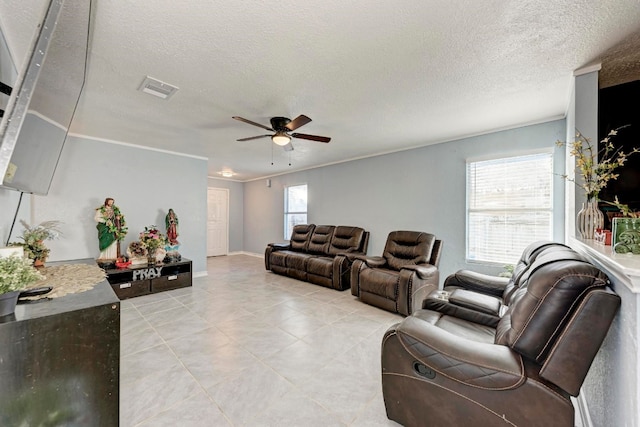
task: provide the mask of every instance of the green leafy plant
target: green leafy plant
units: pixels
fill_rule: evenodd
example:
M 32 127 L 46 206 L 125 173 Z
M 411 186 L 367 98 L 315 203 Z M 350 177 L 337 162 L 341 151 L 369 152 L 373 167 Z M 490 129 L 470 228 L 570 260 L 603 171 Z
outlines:
M 512 277 L 514 269 L 514 265 L 508 264 L 503 267 L 504 270 L 497 275 L 500 277 L 505 277 L 509 278 Z
M 14 242 L 10 244 L 13 246 L 22 246 L 27 257 L 33 260 L 37 260 L 46 261 L 51 250 L 44 245 L 44 241 L 56 239 L 62 235 L 58 227 L 62 222 L 53 220 L 42 222 L 35 226 L 31 226 L 23 220 L 20 221 L 24 228 L 22 235 L 19 237 L 23 242 Z
M 28 285 L 44 277 L 34 268 L 31 260 L 17 255 L 0 258 L 0 294 L 24 289 Z

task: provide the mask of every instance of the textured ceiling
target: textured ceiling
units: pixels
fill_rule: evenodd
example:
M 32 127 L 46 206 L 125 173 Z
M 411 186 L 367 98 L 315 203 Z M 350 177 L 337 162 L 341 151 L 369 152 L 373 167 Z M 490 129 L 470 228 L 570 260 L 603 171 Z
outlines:
M 534 123 L 564 117 L 569 100 L 573 71 L 603 61 L 602 76 L 621 83 L 618 71 L 626 70 L 628 81 L 638 79 L 638 32 L 640 28 L 640 2 L 636 0 L 558 2 L 554 0 L 484 0 L 377 2 L 327 0 L 323 2 L 280 0 L 221 2 L 198 0 L 179 2 L 167 0 L 125 1 L 94 0 L 92 39 L 87 83 L 70 132 L 77 134 L 209 158 L 209 175 L 214 176 L 226 168 L 242 181 Z M 264 134 L 265 130 L 231 119 L 237 115 L 268 126 L 272 116 L 296 117 L 301 113 L 314 119 L 297 132 L 333 137 L 329 144 L 293 139 L 295 150 L 289 154 L 266 138 L 242 143 L 235 139 Z M 31 36 L 24 23 L 37 13 L 24 9 L 23 0 L 0 1 L 0 23 L 8 34 L 7 42 L 17 56 L 28 47 Z M 168 101 L 137 91 L 147 75 L 181 88 Z

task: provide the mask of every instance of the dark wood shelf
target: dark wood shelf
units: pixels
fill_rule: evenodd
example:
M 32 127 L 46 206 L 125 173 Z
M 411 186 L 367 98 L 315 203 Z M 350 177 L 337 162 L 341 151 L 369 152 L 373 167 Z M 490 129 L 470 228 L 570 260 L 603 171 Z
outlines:
M 144 266 L 132 268 L 116 269 L 106 269 L 107 279 L 116 294 L 120 300 L 175 289 L 192 286 L 192 261 L 184 258 L 181 261 L 169 263 L 160 264 L 153 266 Z

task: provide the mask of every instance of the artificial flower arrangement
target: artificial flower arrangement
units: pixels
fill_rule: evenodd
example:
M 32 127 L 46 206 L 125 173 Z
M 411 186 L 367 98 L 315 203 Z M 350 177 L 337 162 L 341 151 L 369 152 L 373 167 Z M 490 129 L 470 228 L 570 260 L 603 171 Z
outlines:
M 0 258 L 0 294 L 22 290 L 28 285 L 43 278 L 43 277 L 33 266 L 32 260 L 18 255 L 10 255 L 12 256 Z
M 151 225 L 145 227 L 143 232 L 140 233 L 139 238 L 140 242 L 145 245 L 149 252 L 154 252 L 157 248 L 164 247 L 167 242 L 166 236 L 162 233 L 159 230 L 155 225 Z
M 35 226 L 31 226 L 23 220 L 20 221 L 24 228 L 22 235 L 19 238 L 24 242 L 12 242 L 10 246 L 23 246 L 25 254 L 28 258 L 39 263 L 44 263 L 49 255 L 50 249 L 45 246 L 43 242 L 47 240 L 51 240 L 59 238 L 62 234 L 58 227 L 62 222 L 53 220 L 42 222 Z
M 587 200 L 598 200 L 599 192 L 606 187 L 609 181 L 617 179 L 619 175 L 614 171 L 625 164 L 629 156 L 640 151 L 637 147 L 626 154 L 621 147 L 614 146 L 612 139 L 623 127 L 612 130 L 601 142 L 603 147 L 600 151 L 592 145 L 590 139 L 577 132 L 575 141 L 570 144 L 570 154 L 575 157 L 577 170 L 581 176 L 581 180 L 577 181 L 565 175 L 561 177 L 573 182 L 584 190 Z M 630 213 L 629 207 L 619 202 L 616 196 L 614 201 L 602 201 L 615 206 L 624 214 Z M 557 146 L 564 146 L 565 142 L 557 141 Z

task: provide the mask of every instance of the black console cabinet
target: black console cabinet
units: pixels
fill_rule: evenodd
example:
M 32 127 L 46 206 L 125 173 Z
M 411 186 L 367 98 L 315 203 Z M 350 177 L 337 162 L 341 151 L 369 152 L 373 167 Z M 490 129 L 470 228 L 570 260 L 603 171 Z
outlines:
M 90 290 L 57 298 L 18 305 L 14 314 L 0 317 L 0 426 L 82 426 L 113 427 L 119 424 L 120 302 L 113 293 L 105 279 Z
M 137 268 L 113 269 L 106 270 L 107 276 L 107 280 L 120 300 L 168 290 L 192 286 L 192 261 L 183 258 L 181 261 L 153 266 L 145 266 Z

